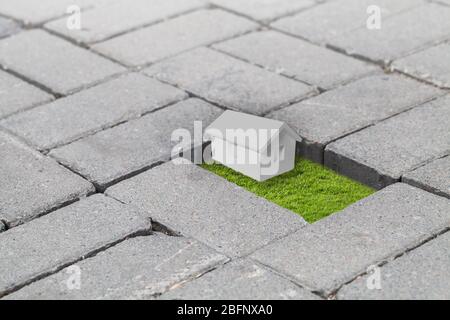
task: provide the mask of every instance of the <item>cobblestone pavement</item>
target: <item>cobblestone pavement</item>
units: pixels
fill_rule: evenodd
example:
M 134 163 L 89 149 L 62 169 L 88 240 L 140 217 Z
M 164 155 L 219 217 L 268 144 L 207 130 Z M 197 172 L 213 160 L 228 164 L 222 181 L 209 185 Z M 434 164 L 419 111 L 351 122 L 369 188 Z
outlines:
M 0 0 L 0 297 L 4 299 L 54 298 L 131 299 L 305 299 L 450 298 L 450 35 L 450 2 L 446 0 L 210 0 Z M 181 127 L 193 132 L 193 120 L 202 120 L 204 126 L 215 119 L 226 108 L 287 121 L 304 139 L 298 146 L 298 153 L 379 190 L 374 194 L 329 217 L 310 225 L 297 215 L 248 192 L 192 164 L 176 165 L 169 161 L 172 148 L 171 133 Z M 380 29 L 367 28 L 369 6 L 381 9 Z M 81 11 L 81 29 L 69 27 L 68 23 L 79 16 L 66 10 L 76 4 Z

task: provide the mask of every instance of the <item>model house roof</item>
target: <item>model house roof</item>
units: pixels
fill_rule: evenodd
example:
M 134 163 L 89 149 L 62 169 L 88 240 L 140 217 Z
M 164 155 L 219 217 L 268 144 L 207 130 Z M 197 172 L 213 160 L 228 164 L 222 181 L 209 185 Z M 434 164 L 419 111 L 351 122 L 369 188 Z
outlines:
M 205 129 L 205 138 L 210 141 L 214 138 L 219 138 L 240 145 L 243 143 L 242 139 L 234 139 L 234 136 L 227 135 L 227 130 L 237 130 L 239 129 L 244 131 L 251 130 L 258 132 L 261 130 L 268 130 L 266 135 L 257 135 L 257 140 L 261 137 L 265 141 L 258 141 L 258 146 L 241 145 L 244 147 L 252 149 L 259 152 L 263 151 L 273 140 L 283 132 L 285 132 L 295 140 L 300 141 L 303 139 L 285 123 L 281 121 L 256 116 L 238 112 L 227 110 Z

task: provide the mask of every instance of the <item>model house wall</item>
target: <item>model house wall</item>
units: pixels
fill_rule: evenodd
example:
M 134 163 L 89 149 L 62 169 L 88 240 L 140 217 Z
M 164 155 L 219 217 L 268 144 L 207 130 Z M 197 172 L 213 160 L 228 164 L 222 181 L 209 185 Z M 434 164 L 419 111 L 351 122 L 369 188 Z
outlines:
M 301 139 L 295 132 L 284 123 L 276 120 L 269 119 L 232 111 L 226 111 L 207 128 L 205 132 L 205 137 L 211 141 L 212 159 L 230 168 L 254 179 L 258 181 L 263 181 L 294 169 L 296 141 Z

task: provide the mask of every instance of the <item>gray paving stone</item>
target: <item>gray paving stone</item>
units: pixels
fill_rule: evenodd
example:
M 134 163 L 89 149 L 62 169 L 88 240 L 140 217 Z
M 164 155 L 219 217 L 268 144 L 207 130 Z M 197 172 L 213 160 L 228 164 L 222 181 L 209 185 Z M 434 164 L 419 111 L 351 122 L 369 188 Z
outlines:
M 26 287 L 7 297 L 7 299 L 54 299 L 58 300 L 67 299 L 110 299 L 151 299 L 179 283 L 198 276 L 227 261 L 226 257 L 205 246 L 194 240 L 178 237 L 172 237 L 157 235 L 138 237 L 123 242 L 93 257 L 75 264 L 80 270 L 80 290 L 69 290 L 66 284 L 69 276 L 68 270 L 63 270 L 51 276 Z
M 93 49 L 124 63 L 131 66 L 136 66 L 151 63 L 193 48 L 229 38 L 246 32 L 256 28 L 258 25 L 242 17 L 236 16 L 221 10 L 200 10 L 189 14 L 138 30 L 93 46 Z
M 265 247 L 254 253 L 251 257 L 287 275 L 305 287 L 328 295 L 347 282 L 366 271 L 369 266 L 391 259 L 401 253 L 416 246 L 433 235 L 438 233 L 450 226 L 450 201 L 406 184 L 399 183 L 392 185 L 357 203 L 340 212 L 335 214 Z
M 154 110 L 171 103 L 184 99 L 188 96 L 182 91 L 140 74 L 127 74 L 117 79 L 104 83 L 92 88 L 56 101 L 10 117 L 0 123 L 4 127 L 27 140 L 37 148 L 43 150 L 51 149 L 57 146 L 68 143 L 87 135 L 112 126 L 124 121 L 138 117 L 144 113 Z
M 22 75 L 47 87 L 60 94 L 67 94 L 82 88 L 86 86 L 94 84 L 108 77 L 125 71 L 126 69 L 84 49 L 78 47 L 66 41 L 40 30 L 34 30 L 26 31 L 0 41 L 0 50 L 2 54 L 0 57 L 0 63 L 5 67 L 13 70 Z
M 47 23 L 45 27 L 77 41 L 87 43 L 91 43 L 101 41 L 111 37 L 138 27 L 159 21 L 205 5 L 205 1 L 201 0 L 154 0 L 150 1 L 146 0 L 134 0 L 131 6 L 129 1 L 117 1 L 111 5 L 94 9 L 83 13 L 82 18 L 82 28 L 79 30 L 71 30 L 66 27 L 67 19 L 65 18 Z
M 16 112 L 21 111 L 52 100 L 52 96 L 37 88 L 5 72 L 0 71 L 0 119 Z
M 413 109 L 332 143 L 326 147 L 324 158 L 326 165 L 337 171 L 376 188 L 381 188 L 399 179 L 403 174 L 416 168 L 427 161 L 450 153 L 450 103 L 450 97 L 447 96 Z
M 319 5 L 314 8 L 301 12 L 293 16 L 287 17 L 272 24 L 273 27 L 308 39 L 318 43 L 327 43 L 331 41 L 335 38 L 359 27 L 365 27 L 368 19 L 367 8 L 372 5 L 376 5 L 381 8 L 382 16 L 382 23 L 384 23 L 388 17 L 424 4 L 424 0 L 398 0 L 394 1 L 388 0 L 336 0 Z
M 20 29 L 19 25 L 13 21 L 12 20 L 1 17 L 0 18 L 0 38 L 4 37 L 16 32 Z
M 234 256 L 243 256 L 272 241 L 302 228 L 306 222 L 298 215 L 256 196 L 210 172 L 191 164 L 181 164 L 177 165 L 169 162 L 123 182 L 108 189 L 107 194 L 125 203 L 133 205 L 148 212 L 155 220 L 175 231 L 186 235 L 190 235 L 219 251 Z
M 313 6 L 315 4 L 314 0 L 248 0 L 244 1 L 238 0 L 212 0 L 211 2 L 217 5 L 261 21 L 265 22 L 297 11 L 303 9 Z
M 151 228 L 151 222 L 143 213 L 135 210 L 103 195 L 98 194 L 78 202 L 21 226 L 9 230 L 0 234 L 0 253 L 2 257 L 0 261 L 0 296 L 25 284 L 30 281 L 63 267 L 134 234 L 148 233 Z
M 102 6 L 116 1 L 118 0 L 41 0 L 37 1 L 33 0 L 16 0 L 12 1 L 8 0 L 0 0 L 0 13 L 10 16 L 22 21 L 27 24 L 39 24 L 51 19 L 57 18 L 66 14 L 69 6 L 75 5 L 79 6 L 83 10 L 98 6 Z
M 393 68 L 416 77 L 429 81 L 441 87 L 450 88 L 450 65 L 444 62 L 446 61 L 450 61 L 450 43 L 444 43 L 439 45 L 395 61 L 392 65 Z
M 428 164 L 413 171 L 407 173 L 402 177 L 402 181 L 412 185 L 417 186 L 426 190 L 440 195 L 445 196 L 450 198 L 450 156 L 436 160 Z
M 450 299 L 450 252 L 448 249 L 450 246 L 450 233 L 447 233 L 435 239 L 387 264 L 380 269 L 380 280 L 381 290 L 369 290 L 367 286 L 367 276 L 358 279 L 348 285 L 343 287 L 339 292 L 338 299 L 365 299 L 410 300 L 414 299 L 427 300 L 446 300 Z
M 79 198 L 94 191 L 93 185 L 59 165 L 53 160 L 27 147 L 4 133 L 0 132 L 0 177 L 0 220 L 5 221 L 8 225 L 13 226 L 32 219 L 61 205 Z
M 420 49 L 425 48 L 438 42 L 450 38 L 450 8 L 445 6 L 429 3 L 429 4 L 415 8 L 384 20 L 380 30 L 369 30 L 365 26 L 336 38 L 332 40 L 333 45 L 340 48 L 350 54 L 367 57 L 372 60 L 386 63 L 393 60 L 400 58 Z
M 276 274 L 268 270 L 249 260 L 239 260 L 228 263 L 224 266 L 217 269 L 198 278 L 176 287 L 166 294 L 162 295 L 161 299 L 192 300 L 317 300 L 318 297 Z
M 263 31 L 251 34 L 214 45 L 215 48 L 264 67 L 272 71 L 324 88 L 328 89 L 341 83 L 349 81 L 374 71 L 378 68 L 352 58 L 347 57 L 322 47 L 312 45 L 307 42 L 273 31 Z
M 299 82 L 283 77 L 213 50 L 205 48 L 199 48 L 156 64 L 147 69 L 146 73 L 159 79 L 174 84 L 208 100 L 228 107 L 250 113 L 261 114 L 306 96 L 312 92 L 312 88 Z
M 331 142 L 350 133 L 418 105 L 444 93 L 445 92 L 402 76 L 379 73 L 362 79 L 294 105 L 284 108 L 269 115 L 269 117 L 278 119 L 286 122 L 300 134 L 305 139 L 301 143 L 301 153 L 305 156 L 318 162 L 323 162 L 323 154 L 325 146 Z
M 222 110 L 197 99 L 189 99 L 154 113 L 101 132 L 57 149 L 51 150 L 50 155 L 102 188 L 128 175 L 139 171 L 161 161 L 169 159 L 174 145 L 171 141 L 171 135 L 174 130 L 184 128 L 192 132 L 194 128 L 194 120 L 203 121 L 203 129 L 219 116 Z

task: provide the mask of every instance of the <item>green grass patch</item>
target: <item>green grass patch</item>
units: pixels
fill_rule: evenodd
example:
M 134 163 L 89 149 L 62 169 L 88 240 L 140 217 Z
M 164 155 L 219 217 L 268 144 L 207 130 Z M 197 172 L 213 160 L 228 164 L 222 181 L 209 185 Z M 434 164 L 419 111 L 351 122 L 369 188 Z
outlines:
M 373 189 L 340 175 L 333 171 L 320 165 L 304 159 L 297 159 L 295 167 L 292 171 L 263 182 L 258 182 L 220 164 L 202 165 L 202 167 L 246 189 L 255 194 L 292 211 L 302 216 L 307 222 L 312 223 L 343 209 L 355 202 L 370 195 L 376 191 Z

